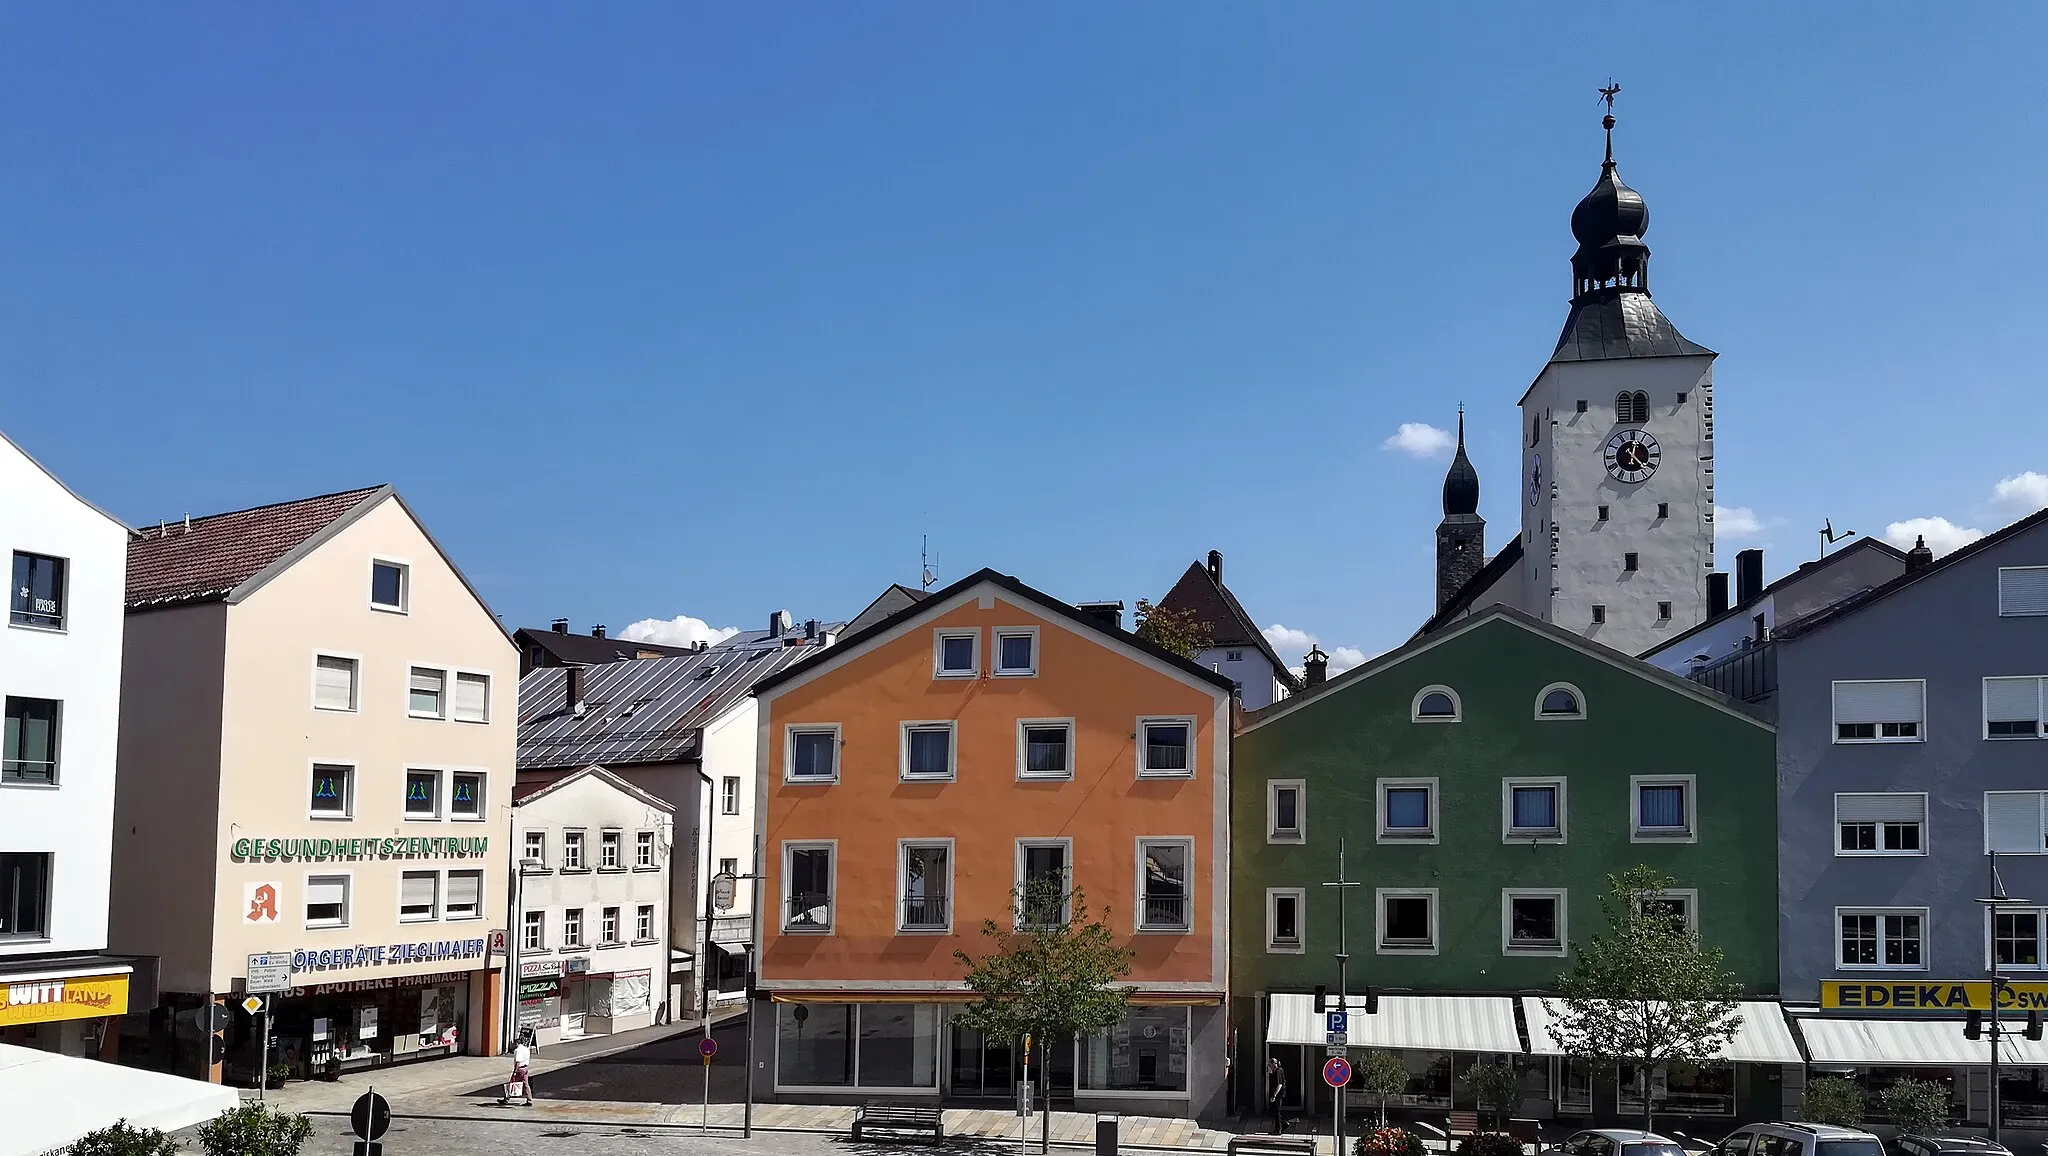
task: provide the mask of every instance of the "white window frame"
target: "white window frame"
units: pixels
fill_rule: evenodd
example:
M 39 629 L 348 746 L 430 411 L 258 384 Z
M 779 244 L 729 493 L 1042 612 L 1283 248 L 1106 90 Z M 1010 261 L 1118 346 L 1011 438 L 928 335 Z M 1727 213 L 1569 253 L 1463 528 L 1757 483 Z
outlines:
M 1133 930 L 1136 935 L 1187 935 L 1194 930 L 1194 906 L 1197 892 L 1196 879 L 1195 839 L 1187 836 L 1140 836 L 1135 841 L 1133 908 Z M 1146 923 L 1146 851 L 1152 846 L 1179 846 L 1184 852 L 1184 921 L 1178 926 L 1164 926 Z
M 1302 844 L 1306 842 L 1306 779 L 1268 779 L 1266 803 L 1266 840 L 1267 844 Z M 1278 805 L 1279 791 L 1289 789 L 1295 792 L 1295 827 L 1290 831 L 1283 831 L 1277 825 L 1279 812 Z
M 1463 720 L 1462 700 L 1458 692 L 1449 686 L 1438 684 L 1432 684 L 1417 690 L 1411 700 L 1411 722 L 1436 724 L 1441 723 L 1457 723 Z M 1424 697 L 1434 693 L 1443 693 L 1450 698 L 1454 712 L 1448 716 L 1423 716 L 1420 712 L 1420 707 Z
M 1062 923 L 1070 921 L 1072 914 L 1072 884 L 1075 874 L 1072 837 L 1023 838 L 1014 839 L 1012 896 L 1023 896 L 1026 882 L 1026 853 L 1028 849 L 1057 846 L 1063 849 L 1063 868 L 1068 880 L 1067 892 L 1063 898 Z M 1012 911 L 1018 931 L 1024 929 L 1020 911 Z
M 306 872 L 303 877 L 302 900 L 299 905 L 303 927 L 309 931 L 345 929 L 351 925 L 353 912 L 353 871 L 324 871 Z M 343 898 L 339 921 L 313 921 L 307 913 L 312 886 L 316 880 L 326 880 L 339 879 L 343 881 Z
M 311 707 L 322 714 L 359 713 L 362 696 L 362 674 L 363 660 L 362 655 L 328 650 L 315 651 L 313 669 L 313 684 L 311 690 Z M 322 659 L 340 660 L 350 664 L 350 701 L 348 707 L 329 707 L 320 705 L 319 694 L 320 663 Z
M 1306 938 L 1305 920 L 1306 904 L 1306 890 L 1302 888 L 1266 888 L 1265 893 L 1265 949 L 1267 954 L 1304 954 Z M 1290 946 L 1276 938 L 1278 926 L 1278 900 L 1291 897 L 1295 904 L 1295 920 L 1297 936 Z
M 720 814 L 727 816 L 738 816 L 741 812 L 741 793 L 742 789 L 741 776 L 729 775 L 721 778 Z
M 894 910 L 893 923 L 897 934 L 920 935 L 951 935 L 954 929 L 955 899 L 954 883 L 957 873 L 955 842 L 952 837 L 900 838 L 896 841 L 896 891 L 893 900 Z M 908 851 L 913 848 L 945 848 L 946 872 L 944 883 L 945 922 L 941 925 L 906 925 L 905 908 L 909 878 L 907 869 Z
M 958 759 L 958 727 L 953 719 L 903 721 L 899 727 L 899 783 L 948 783 L 957 781 Z M 948 755 L 946 771 L 942 774 L 912 774 L 910 767 L 911 735 L 915 732 L 942 732 L 946 734 Z
M 624 832 L 622 828 L 605 827 L 600 829 L 599 855 L 597 866 L 597 870 L 614 872 L 627 870 L 623 840 Z M 608 852 L 612 861 L 607 864 L 606 859 Z
M 445 795 L 448 785 L 448 778 L 443 769 L 417 766 L 404 766 L 401 772 L 401 822 L 438 822 L 445 818 Z M 414 775 L 427 775 L 432 777 L 432 797 L 433 811 L 429 814 L 418 814 L 410 811 L 410 778 Z
M 412 563 L 408 560 L 374 554 L 370 559 L 366 575 L 368 592 L 365 600 L 373 611 L 404 615 L 409 613 Z M 400 570 L 400 600 L 398 604 L 387 604 L 375 602 L 375 570 L 380 565 L 391 566 Z
M 444 684 L 444 690 L 447 708 L 447 718 L 451 721 L 474 725 L 488 725 L 494 717 L 493 703 L 494 679 L 490 672 L 471 669 L 451 668 Z M 484 699 L 483 718 L 465 718 L 457 713 L 454 687 L 465 677 L 482 679 L 484 683 Z
M 480 768 L 457 768 L 448 770 L 446 777 L 446 788 L 447 792 L 445 812 L 450 822 L 485 822 L 488 817 L 489 795 L 488 790 L 489 776 L 488 771 Z M 479 782 L 476 814 L 461 814 L 454 810 L 454 797 L 455 785 L 457 777 L 473 777 Z
M 1891 906 L 1839 906 L 1834 908 L 1833 920 L 1834 960 L 1837 971 L 1857 971 L 1924 972 L 1929 969 L 1929 909 L 1925 907 Z M 1920 963 L 1916 965 L 1886 964 L 1881 961 L 1885 953 L 1887 917 L 1916 916 L 1920 919 Z M 1843 960 L 1841 919 L 1852 916 L 1877 916 L 1877 953 L 1881 962 L 1852 964 Z
M 956 628 L 940 627 L 934 629 L 932 667 L 934 679 L 969 679 L 978 678 L 980 673 L 980 652 L 981 630 L 977 628 Z M 967 670 L 947 670 L 944 665 L 944 641 L 949 638 L 967 638 L 971 640 L 970 664 Z
M 562 831 L 562 847 L 559 870 L 565 873 L 583 873 L 591 870 L 588 854 L 587 828 L 567 828 Z M 575 849 L 572 863 L 571 848 Z
M 657 915 L 655 904 L 637 904 L 636 911 L 635 937 L 633 942 L 642 944 L 655 942 L 656 921 Z
M 450 668 L 429 663 L 408 663 L 402 691 L 403 703 L 407 717 L 416 719 L 446 721 L 449 715 L 452 697 Z M 413 708 L 411 682 L 415 672 L 431 672 L 441 675 L 441 685 L 438 711 L 432 712 L 417 711 Z
M 1037 676 L 1040 664 L 1040 632 L 1037 626 L 994 627 L 991 632 L 991 668 L 995 677 L 1009 677 L 1016 678 Z M 1009 637 L 1029 637 L 1031 645 L 1031 662 L 1027 668 L 1007 668 L 1002 663 L 1002 641 Z
M 2038 740 L 2048 738 L 2048 676 L 2030 675 L 2012 675 L 2008 676 L 1987 676 L 1982 679 L 1982 737 L 1987 741 L 2000 742 Z M 1989 730 L 1989 689 L 1992 682 L 2016 682 L 2034 680 L 2036 701 L 2033 733 L 2028 735 L 1992 735 Z
M 586 939 L 586 908 L 579 906 L 567 906 L 562 909 L 560 922 L 561 932 L 561 950 L 566 951 L 584 949 L 590 946 Z M 571 918 L 573 914 L 574 920 L 574 933 L 571 932 Z
M 1925 742 L 1928 726 L 1926 679 L 1842 679 L 1832 681 L 1830 697 L 1831 724 L 1830 733 L 1832 742 L 1837 745 L 1869 745 Z M 1916 733 L 1911 736 L 1885 736 L 1880 733 L 1870 738 L 1841 738 L 1837 696 L 1840 687 L 1848 685 L 1866 685 L 1870 684 L 1917 684 L 1920 692 L 1920 718 L 1914 722 Z M 1894 720 L 1890 723 L 1880 722 L 1876 726 L 1901 724 L 1909 720 Z
M 443 921 L 462 922 L 483 919 L 486 908 L 486 883 L 484 873 L 481 869 L 469 868 L 457 868 L 444 871 L 440 889 L 441 912 Z M 454 914 L 449 906 L 450 883 L 453 878 L 461 875 L 475 875 L 478 881 L 477 892 L 478 901 L 476 911 L 469 915 Z
M 1021 781 L 1054 782 L 1072 781 L 1075 777 L 1076 751 L 1076 726 L 1074 717 L 1058 718 L 1037 718 L 1019 719 L 1017 723 L 1016 756 L 1016 780 Z M 1033 773 L 1028 770 L 1028 732 L 1032 729 L 1064 729 L 1066 733 L 1066 768 L 1062 774 Z
M 1686 913 L 1686 930 L 1693 935 L 1698 935 L 1700 931 L 1699 893 L 1695 888 L 1670 888 L 1643 892 L 1640 899 L 1680 900 L 1684 902 Z
M 1985 937 L 1984 942 L 1986 971 L 1990 969 L 1994 951 L 1995 916 L 1999 914 L 2033 914 L 2036 918 L 2036 964 L 2000 963 L 1996 966 L 2001 974 L 2012 972 L 2033 972 L 2048 971 L 2048 941 L 2048 914 L 2048 907 L 2032 904 L 2022 904 L 2014 906 L 1985 907 L 1984 914 Z
M 545 909 L 533 908 L 522 911 L 520 928 L 522 945 L 521 952 L 545 953 L 550 950 L 547 945 L 547 913 Z M 538 934 L 528 935 L 530 931 Z
M 326 759 L 311 759 L 308 763 L 308 775 L 305 798 L 309 820 L 331 822 L 352 821 L 354 817 L 359 769 L 357 764 L 349 761 Z M 346 784 L 343 808 L 340 812 L 320 811 L 312 807 L 312 784 L 322 767 L 346 770 Z
M 616 904 L 600 907 L 599 947 L 614 947 L 623 945 L 623 906 Z
M 1568 954 L 1570 940 L 1568 926 L 1568 890 L 1563 888 L 1504 888 L 1501 892 L 1501 951 L 1504 956 L 1523 957 L 1562 957 Z M 1558 942 L 1554 945 L 1517 945 L 1512 938 L 1513 927 L 1512 910 L 1515 899 L 1550 899 L 1555 901 Z
M 831 785 L 839 782 L 841 765 L 842 743 L 840 725 L 836 723 L 823 724 L 786 724 L 784 730 L 783 782 L 787 785 Z M 829 734 L 831 738 L 832 770 L 830 776 L 796 776 L 794 772 L 796 739 L 799 734 Z
M 1533 717 L 1539 721 L 1583 721 L 1589 716 L 1586 695 L 1575 685 L 1568 682 L 1552 682 L 1538 692 L 1533 705 Z M 1565 714 L 1544 713 L 1543 705 L 1548 696 L 1556 691 L 1564 691 L 1572 695 L 1577 705 L 1576 712 Z
M 1433 845 L 1439 843 L 1441 836 L 1441 794 L 1438 777 L 1392 777 L 1377 779 L 1375 785 L 1375 815 L 1378 843 Z M 1429 826 L 1426 832 L 1413 833 L 1407 828 L 1393 829 L 1388 826 L 1387 792 L 1390 788 L 1401 789 L 1426 788 L 1428 794 Z
M 1924 857 L 1928 854 L 1929 818 L 1929 795 L 1925 792 L 1836 792 L 1834 796 L 1835 818 L 1835 857 Z M 1911 797 L 1920 800 L 1919 839 L 1920 847 L 1916 850 L 1889 850 L 1883 848 L 1885 821 L 1870 821 L 1877 824 L 1876 839 L 1879 847 L 1872 850 L 1846 850 L 1841 845 L 1841 829 L 1844 822 L 1841 812 L 1843 799 L 1870 795 L 1881 795 Z
M 1190 715 L 1163 716 L 1139 716 L 1136 721 L 1134 757 L 1137 777 L 1143 779 L 1194 779 L 1199 765 L 1198 733 L 1195 716 Z M 1148 739 L 1147 728 L 1156 725 L 1184 725 L 1187 732 L 1187 766 L 1183 769 L 1152 769 L 1147 764 Z
M 1441 907 L 1438 888 L 1376 888 L 1374 892 L 1374 941 L 1375 953 L 1381 955 L 1434 956 L 1439 954 L 1441 945 Z M 1429 943 L 1427 947 L 1405 946 L 1388 947 L 1386 941 L 1386 900 L 1390 898 L 1408 898 L 1425 897 L 1429 903 Z
M 2011 573 L 2021 573 L 2048 572 L 2048 566 L 2018 566 L 2016 567 L 2000 567 L 1998 571 L 1998 605 L 2000 617 L 2032 617 L 2041 615 L 2031 611 L 2007 611 L 2006 584 L 2006 574 Z
M 1697 843 L 1701 824 L 1699 809 L 1700 803 L 1696 775 L 1643 775 L 1630 777 L 1628 798 L 1630 841 L 1634 843 L 1665 843 L 1682 844 Z M 1642 787 L 1658 787 L 1679 785 L 1684 787 L 1687 825 L 1684 830 L 1661 828 L 1643 828 L 1640 824 L 1640 795 Z
M 1541 843 L 1562 845 L 1568 841 L 1567 781 L 1563 776 L 1505 777 L 1501 782 L 1501 818 L 1502 840 L 1504 844 Z M 1555 831 L 1514 827 L 1513 799 L 1516 788 L 1548 788 L 1553 789 L 1557 824 Z
M 658 832 L 653 830 L 639 830 L 635 832 L 634 870 L 653 870 L 658 868 Z
M 2048 791 L 2038 790 L 1985 791 L 1980 815 L 1983 831 L 1984 853 L 1992 852 L 1989 816 L 1992 796 L 2033 796 L 2037 815 L 2036 826 L 2041 829 L 2041 835 L 2035 839 L 2033 849 L 2021 851 L 1997 849 L 1999 855 L 2037 855 L 2048 854 Z
M 434 870 L 414 870 L 408 869 L 399 871 L 398 890 L 395 908 L 398 922 L 407 923 L 437 922 L 441 919 L 443 887 L 442 872 Z M 433 900 L 428 914 L 408 916 L 404 913 L 403 904 L 404 883 L 407 876 L 425 876 L 433 881 Z
M 527 874 L 536 874 L 548 871 L 550 867 L 548 852 L 548 835 L 545 829 L 527 828 L 521 832 L 520 857 L 518 862 L 523 863 L 529 859 L 537 860 L 543 865 L 536 871 L 522 871 Z M 530 856 L 526 854 L 527 845 L 534 840 L 537 835 L 540 845 L 540 855 Z
M 781 843 L 779 893 L 774 898 L 777 905 L 780 933 L 790 935 L 834 935 L 836 931 L 838 885 L 837 881 L 840 859 L 837 839 L 819 840 L 786 840 Z M 823 924 L 794 924 L 790 923 L 789 888 L 793 851 L 825 849 L 830 854 L 825 907 L 826 916 Z

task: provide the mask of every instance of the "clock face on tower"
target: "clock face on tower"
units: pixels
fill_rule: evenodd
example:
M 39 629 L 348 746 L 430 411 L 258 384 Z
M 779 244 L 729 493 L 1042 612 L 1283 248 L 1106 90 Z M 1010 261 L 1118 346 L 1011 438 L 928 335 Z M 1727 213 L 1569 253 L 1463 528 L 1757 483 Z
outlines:
M 1528 484 L 1528 501 L 1531 506 L 1535 506 L 1539 503 L 1542 491 L 1542 471 L 1543 465 L 1542 458 L 1539 454 L 1533 456 L 1533 465 Z
M 1606 443 L 1603 451 L 1607 473 L 1617 481 L 1634 484 L 1648 480 L 1657 470 L 1661 452 L 1657 442 L 1648 432 L 1638 428 L 1618 430 Z

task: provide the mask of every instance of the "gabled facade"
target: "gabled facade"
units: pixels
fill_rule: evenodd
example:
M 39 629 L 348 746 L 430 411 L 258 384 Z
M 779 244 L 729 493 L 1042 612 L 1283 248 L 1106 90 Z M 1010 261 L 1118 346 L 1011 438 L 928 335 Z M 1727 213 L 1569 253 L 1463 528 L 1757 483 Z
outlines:
M 0 1042 L 79 1056 L 115 1058 L 118 1034 L 113 1028 L 134 993 L 146 999 L 147 975 L 136 976 L 137 961 L 108 958 L 109 873 L 115 794 L 115 731 L 120 708 L 121 602 L 127 529 L 70 490 L 11 441 L 0 435 L 0 550 L 6 551 L 11 577 L 8 617 L 0 633 L 0 692 L 5 708 L 4 747 L 0 747 Z
M 501 995 L 487 952 L 488 931 L 508 913 L 506 826 L 514 772 L 517 654 L 492 613 L 388 485 L 151 527 L 129 542 L 111 941 L 123 950 L 161 956 L 163 1002 L 124 1021 L 124 1032 L 152 1064 L 186 1074 L 253 1081 L 260 1048 L 248 1015 L 234 1014 L 218 1053 L 197 1026 L 208 1004 L 239 1002 L 251 954 L 275 954 L 291 961 L 292 989 L 272 999 L 279 1043 L 271 1058 L 305 1075 L 457 1053 L 492 1054 L 499 1040 Z
M 1301 683 L 1265 638 L 1261 630 L 1224 582 L 1222 553 L 1211 549 L 1204 561 L 1193 562 L 1158 604 L 1159 609 L 1188 614 L 1208 631 L 1208 645 L 1194 658 L 1198 664 L 1233 680 L 1245 710 L 1262 708 L 1299 689 Z
M 1762 549 L 1747 549 L 1737 553 L 1732 605 L 1727 573 L 1709 576 L 1709 617 L 1699 625 L 1640 655 L 1644 660 L 1670 672 L 1685 675 L 1749 651 L 1769 640 L 1781 621 L 1789 623 L 1883 585 L 1905 573 L 1909 563 L 1908 555 L 1880 539 L 1863 538 L 1815 561 L 1808 562 L 1765 586 Z
M 762 913 L 759 983 L 766 1000 L 756 1020 L 757 1094 L 784 1100 L 1010 1100 L 1020 1073 L 1019 1041 L 985 1039 L 956 1019 L 968 995 L 954 950 L 984 953 L 983 921 L 1010 922 L 1017 888 L 1028 879 L 1068 880 L 1134 953 L 1128 1021 L 1101 1038 L 1039 1042 L 1034 1071 L 1057 1104 L 1209 1117 L 1221 1112 L 1224 1065 L 1231 681 L 1001 574 L 984 570 L 940 590 L 757 685 Z
M 1801 1062 L 1775 1006 L 1774 915 L 1772 730 L 1719 695 L 1498 605 L 1245 720 L 1237 738 L 1233 787 L 1233 997 L 1240 1071 L 1255 1081 L 1270 1054 L 1288 1066 L 1290 1089 L 1321 1092 L 1322 1024 L 1308 1002 L 1318 984 L 1337 992 L 1340 920 L 1347 921 L 1352 1043 L 1399 1049 L 1413 1074 L 1406 1104 L 1431 1111 L 1451 1108 L 1458 1074 L 1484 1055 L 1510 1056 L 1524 1072 L 1523 1116 L 1628 1117 L 1612 1072 L 1590 1072 L 1557 1057 L 1540 1000 L 1582 942 L 1601 931 L 1609 877 L 1643 863 L 1674 879 L 1667 907 L 1725 955 L 1748 996 L 1747 1021 L 1782 1044 L 1776 1064 Z M 1660 1111 L 1777 1113 L 1778 1069 L 1739 1064 L 1661 1078 Z M 1379 1014 L 1363 1015 L 1357 1005 L 1367 987 L 1379 992 Z

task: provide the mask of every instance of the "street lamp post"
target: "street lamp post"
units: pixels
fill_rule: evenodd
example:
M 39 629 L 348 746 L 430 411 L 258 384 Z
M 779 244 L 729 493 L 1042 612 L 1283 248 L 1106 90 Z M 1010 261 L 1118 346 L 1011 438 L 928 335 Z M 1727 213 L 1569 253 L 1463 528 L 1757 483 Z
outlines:
M 2000 998 L 2008 982 L 1999 973 L 1997 916 L 2001 908 L 2026 905 L 2027 901 L 2009 896 L 1998 874 L 1996 863 L 1997 851 L 1991 851 L 1987 853 L 1989 894 L 1980 900 L 1990 913 L 1990 947 L 1988 968 L 1990 979 L 1990 1005 L 1988 1015 L 1988 1036 L 1990 1051 L 1988 1111 L 1987 1124 L 1988 1139 L 1994 1143 L 1999 1142 L 2002 1113 L 2000 1079 Z
M 1339 945 L 1335 956 L 1338 967 L 1338 993 L 1337 1008 L 1348 1013 L 1348 908 L 1347 895 L 1350 888 L 1363 885 L 1357 881 L 1349 881 L 1346 874 L 1346 854 L 1345 841 L 1340 838 L 1338 848 L 1338 878 L 1334 881 L 1326 881 L 1321 885 L 1336 888 L 1339 913 Z M 1333 1088 L 1333 1151 L 1343 1153 L 1345 1089 L 1339 1086 Z

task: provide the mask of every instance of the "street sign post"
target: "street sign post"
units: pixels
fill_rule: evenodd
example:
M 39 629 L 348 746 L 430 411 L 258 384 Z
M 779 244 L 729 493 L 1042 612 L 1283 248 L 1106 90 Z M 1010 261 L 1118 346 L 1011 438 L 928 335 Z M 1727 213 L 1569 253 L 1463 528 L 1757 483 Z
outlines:
M 253 1016 L 261 1012 L 264 1006 L 264 1000 L 257 996 L 252 995 L 245 998 L 241 1004 L 245 1012 Z
M 1322 1075 L 1326 1083 L 1333 1088 L 1341 1088 L 1348 1084 L 1352 1074 L 1351 1066 L 1348 1060 L 1340 1056 L 1333 1056 L 1327 1060 L 1322 1069 Z
M 245 969 L 245 991 L 252 996 L 289 991 L 291 987 L 291 954 L 287 952 L 257 953 L 247 955 Z
M 380 1146 L 377 1142 L 388 1131 L 391 1120 L 391 1111 L 387 1099 L 370 1089 L 355 1101 L 350 1112 L 351 1129 L 359 1141 L 355 1150 L 362 1154 L 368 1146 L 368 1156 L 375 1156 Z

